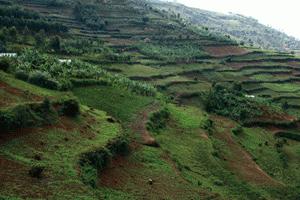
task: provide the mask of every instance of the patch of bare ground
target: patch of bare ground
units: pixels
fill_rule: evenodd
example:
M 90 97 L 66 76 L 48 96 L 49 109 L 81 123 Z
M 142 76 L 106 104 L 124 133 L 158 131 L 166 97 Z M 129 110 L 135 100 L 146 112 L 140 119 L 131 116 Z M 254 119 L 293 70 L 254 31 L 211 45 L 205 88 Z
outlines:
M 136 118 L 130 126 L 131 130 L 135 133 L 140 134 L 141 138 L 141 143 L 144 145 L 156 147 L 160 146 L 159 145 L 156 141 L 151 135 L 147 129 L 147 124 L 148 118 L 150 113 L 155 111 L 159 109 L 159 106 L 154 104 L 144 110 L 139 113 L 138 112 L 138 117 Z
M 237 125 L 235 123 L 223 117 L 217 116 L 212 116 L 219 131 L 213 136 L 226 143 L 230 151 L 230 155 L 227 155 L 225 158 L 228 168 L 244 180 L 254 184 L 270 186 L 270 185 L 277 186 L 281 185 L 281 183 L 277 181 L 270 176 L 264 171 L 260 167 L 256 162 L 254 162 L 250 154 L 244 149 L 236 142 L 234 140 L 231 135 L 231 129 Z
M 237 70 L 249 65 L 255 65 L 253 66 L 259 65 L 264 63 L 262 62 L 256 61 L 258 62 L 250 62 L 252 63 L 246 62 L 232 62 L 225 64 L 229 67 L 233 67 L 231 68 L 237 69 Z
M 28 175 L 29 167 L 7 159 L 1 156 L 0 157 L 0 190 L 1 194 L 8 194 L 13 191 L 13 193 L 17 193 L 20 197 L 24 199 L 28 197 L 33 198 L 41 198 L 52 195 L 48 187 L 48 178 L 47 172 L 44 174 L 42 179 L 33 178 Z M 5 191 L 1 190 L 5 188 Z
M 86 132 L 84 127 L 80 127 L 71 119 L 67 117 L 63 116 L 59 118 L 58 122 L 52 125 L 48 125 L 40 127 L 24 128 L 19 129 L 12 131 L 4 131 L 0 130 L 0 145 L 10 141 L 17 138 L 32 134 L 37 134 L 42 132 L 46 132 L 53 129 L 60 129 L 68 131 L 72 131 L 73 130 L 78 129 L 83 132 Z
M 223 57 L 235 55 L 244 55 L 248 53 L 249 53 L 249 51 L 243 48 L 236 46 L 232 46 L 228 45 L 230 46 L 216 46 L 206 47 L 204 48 L 206 52 L 208 52 L 211 56 L 218 57 Z
M 192 199 L 196 196 L 202 199 L 218 199 L 218 194 L 208 192 L 191 186 L 190 184 L 181 174 L 175 163 L 167 153 L 162 151 L 160 158 L 172 168 L 173 174 L 169 174 L 161 173 L 149 166 L 145 165 L 142 159 L 137 159 L 134 154 L 138 154 L 145 148 L 143 145 L 148 145 L 155 141 L 146 128 L 149 113 L 158 110 L 159 106 L 154 104 L 140 112 L 136 120 L 132 122 L 131 129 L 136 133 L 141 134 L 142 139 L 142 143 L 134 141 L 130 144 L 131 148 L 135 152 L 126 157 L 118 156 L 111 160 L 111 164 L 105 169 L 101 173 L 98 180 L 98 186 L 111 188 L 132 194 L 139 199 L 151 200 L 154 199 L 172 199 L 176 200 L 187 199 Z
M 19 89 L 12 87 L 6 83 L 2 82 L 0 82 L 0 90 L 2 90 L 12 96 L 16 96 L 16 97 L 20 98 L 25 101 L 39 101 L 43 100 L 43 97 L 38 96 L 33 94 L 29 92 L 23 91 Z M 0 105 L 3 106 L 8 106 L 14 103 L 14 101 L 8 96 L 1 95 L 0 98 Z
M 209 199 L 209 197 L 216 197 L 217 194 L 211 194 L 201 190 L 190 188 L 187 186 L 188 182 L 181 177 L 180 173 L 173 162 L 169 157 L 164 154 L 162 157 L 171 166 L 174 171 L 174 175 L 160 174 L 156 172 L 148 166 L 146 166 L 140 161 L 134 159 L 131 154 L 129 157 L 121 157 L 119 156 L 113 159 L 111 165 L 102 171 L 99 180 L 98 185 L 102 187 L 112 188 L 118 190 L 124 191 L 132 194 L 139 199 L 151 200 L 152 199 L 179 199 L 177 200 L 186 199 L 191 199 L 195 195 L 202 199 Z M 142 149 L 137 149 L 138 151 Z

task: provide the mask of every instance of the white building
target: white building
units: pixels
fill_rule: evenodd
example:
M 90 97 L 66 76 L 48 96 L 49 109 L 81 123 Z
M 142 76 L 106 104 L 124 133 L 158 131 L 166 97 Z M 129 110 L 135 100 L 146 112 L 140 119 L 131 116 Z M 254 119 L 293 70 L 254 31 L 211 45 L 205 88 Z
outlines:
M 0 57 L 17 57 L 17 53 L 0 53 Z

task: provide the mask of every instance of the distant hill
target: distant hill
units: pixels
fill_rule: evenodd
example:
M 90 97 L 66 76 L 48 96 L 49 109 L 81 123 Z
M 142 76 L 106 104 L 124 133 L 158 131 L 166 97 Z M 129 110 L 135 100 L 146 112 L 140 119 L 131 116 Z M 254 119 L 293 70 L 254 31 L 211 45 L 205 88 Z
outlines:
M 212 31 L 230 35 L 239 41 L 248 45 L 253 45 L 268 49 L 289 51 L 290 50 L 300 49 L 300 41 L 295 38 L 273 28 L 264 25 L 260 23 L 256 19 L 238 14 L 225 14 L 203 10 L 201 9 L 193 8 L 177 3 L 162 1 L 155 0 L 150 2 L 152 2 L 154 6 L 160 9 L 173 12 L 176 15 L 180 14 L 184 18 L 194 24 L 200 25 L 208 28 Z

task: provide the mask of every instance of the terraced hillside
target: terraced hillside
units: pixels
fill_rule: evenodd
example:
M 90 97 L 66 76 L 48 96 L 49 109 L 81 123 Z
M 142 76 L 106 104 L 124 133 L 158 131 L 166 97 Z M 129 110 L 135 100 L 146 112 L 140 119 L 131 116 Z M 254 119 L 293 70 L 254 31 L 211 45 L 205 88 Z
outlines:
M 234 13 L 225 14 L 196 8 L 189 7 L 179 3 L 170 3 L 170 1 L 158 0 L 150 0 L 149 2 L 155 7 L 159 9 L 169 11 L 171 15 L 177 15 L 179 14 L 189 22 L 202 27 L 208 28 L 212 31 L 217 32 L 221 34 L 227 34 L 243 43 L 248 45 L 252 45 L 266 49 L 272 49 L 282 51 L 293 51 L 300 48 L 300 44 L 299 39 L 290 36 L 283 32 L 262 24 L 256 19 L 246 16 L 242 15 L 243 13 L 236 14 Z
M 295 200 L 300 198 L 299 122 L 300 110 L 299 86 L 300 58 L 291 54 L 242 47 L 230 39 L 187 24 L 179 17 L 156 9 L 144 1 L 122 0 L 67 0 L 34 0 L 12 1 L 0 0 L 0 10 L 5 16 L 0 24 L 1 51 L 18 52 L 18 57 L 0 57 L 0 199 L 187 199 L 279 199 Z M 7 22 L 17 22 L 11 25 Z

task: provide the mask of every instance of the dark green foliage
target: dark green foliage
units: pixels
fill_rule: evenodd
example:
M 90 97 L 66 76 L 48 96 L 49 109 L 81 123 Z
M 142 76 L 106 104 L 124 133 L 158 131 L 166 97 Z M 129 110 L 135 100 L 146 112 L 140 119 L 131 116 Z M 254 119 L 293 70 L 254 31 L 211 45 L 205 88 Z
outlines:
M 208 118 L 205 120 L 204 121 L 201 127 L 202 128 L 205 130 L 210 134 L 214 133 L 213 132 L 213 130 L 214 126 L 213 128 L 214 125 L 212 120 Z
M 41 54 L 37 51 L 31 50 L 25 50 L 18 58 L 18 64 L 16 68 L 17 72 L 21 71 L 27 73 L 25 74 L 30 74 L 28 81 L 32 83 L 49 89 L 60 90 L 67 90 L 73 87 L 71 80 L 75 80 L 75 83 L 84 84 L 84 83 L 88 84 L 92 82 L 99 84 L 105 83 L 105 85 L 109 85 L 120 88 L 129 90 L 133 92 L 141 95 L 150 96 L 156 96 L 156 89 L 152 86 L 148 84 L 130 80 L 124 76 L 117 74 L 113 74 L 97 66 L 82 62 L 78 60 L 74 60 L 70 63 L 61 63 L 57 58 L 49 56 L 50 55 Z M 81 82 L 80 79 L 84 79 Z
M 110 84 L 107 81 L 103 80 L 87 79 L 71 79 L 72 85 L 75 87 L 93 86 L 99 85 L 106 86 Z
M 237 136 L 243 134 L 243 127 L 239 125 L 237 126 L 236 127 L 232 129 L 232 133 Z
M 10 58 L 6 57 L 2 57 L 1 59 L 0 57 L 0 70 L 7 71 L 9 68 L 11 64 L 11 62 Z
M 95 30 L 100 30 L 104 28 L 105 27 L 105 23 L 104 22 L 99 15 L 99 13 L 98 9 L 96 5 L 88 4 L 83 4 L 79 3 L 75 6 L 74 10 L 74 14 L 78 20 L 84 23 L 91 28 Z
M 74 99 L 70 99 L 63 101 L 61 111 L 63 114 L 64 115 L 71 117 L 75 117 L 79 115 L 80 113 L 80 109 L 78 101 Z
M 144 25 L 145 24 L 148 22 L 149 22 L 149 17 L 143 17 L 142 22 L 143 20 Z
M 123 156 L 128 154 L 129 152 L 129 142 L 127 138 L 123 137 L 119 137 L 107 143 L 106 147 L 95 151 L 86 153 L 82 155 L 80 161 L 79 159 L 79 163 L 81 171 L 81 176 L 83 183 L 89 185 L 94 188 L 96 187 L 96 182 L 98 178 L 98 172 L 101 172 L 104 168 L 108 166 L 110 162 L 112 157 L 117 155 L 121 155 Z
M 99 150 L 92 152 L 87 153 L 82 156 L 79 162 L 81 171 L 81 176 L 83 183 L 89 185 L 94 188 L 96 187 L 96 181 L 98 177 L 98 172 L 100 172 L 110 163 L 111 155 L 108 149 L 104 148 Z
M 26 72 L 22 70 L 19 70 L 15 72 L 15 76 L 16 78 L 24 81 L 28 81 L 29 76 Z
M 91 165 L 87 163 L 83 163 L 81 167 L 81 178 L 83 183 L 92 187 L 92 188 L 96 188 L 97 184 L 98 176 L 98 170 L 94 167 Z
M 26 27 L 33 31 L 45 30 L 47 32 L 67 32 L 68 28 L 65 26 L 61 24 L 50 22 L 45 19 L 35 12 L 30 11 L 26 10 L 26 11 L 18 7 L 14 6 L 10 6 L 6 7 L 0 7 L 0 25 L 3 26 L 9 27 L 14 26 L 18 29 L 22 29 Z
M 28 171 L 30 172 L 28 172 L 31 177 L 40 179 L 41 177 L 42 179 L 42 175 L 45 169 L 45 167 L 37 165 L 38 166 L 34 166 Z
M 280 137 L 289 139 L 293 140 L 298 141 L 300 142 L 300 134 L 295 133 L 291 132 L 283 131 L 279 131 L 281 132 L 276 133 L 276 137 Z
M 46 88 L 56 90 L 60 89 L 59 88 L 59 83 L 51 78 L 51 77 L 47 72 L 35 71 L 29 75 L 28 81 L 33 84 Z
M 51 48 L 56 51 L 60 51 L 61 47 L 61 39 L 60 37 L 56 35 L 57 36 L 55 36 L 50 39 L 50 45 L 49 43 L 50 47 Z
M 186 43 L 178 41 L 167 41 L 166 42 L 164 38 L 158 43 L 145 44 L 141 43 L 136 46 L 142 53 L 148 56 L 153 59 L 162 60 L 170 62 L 185 62 L 187 63 L 194 62 L 198 59 L 209 58 L 209 56 L 199 45 L 191 43 Z
M 287 101 L 286 101 L 282 103 L 282 109 L 286 111 L 287 110 L 289 109 L 289 105 Z
M 159 132 L 160 130 L 165 128 L 170 117 L 170 113 L 168 109 L 166 108 L 163 109 L 157 112 L 152 113 L 150 117 L 148 122 L 147 123 L 147 129 L 153 132 Z
M 248 98 L 241 92 L 228 87 L 223 86 L 217 83 L 211 90 L 208 94 L 205 101 L 205 107 L 208 112 L 213 112 L 220 115 L 226 116 L 238 121 L 244 121 L 247 119 L 251 119 L 260 115 L 260 111 L 258 107 L 258 103 L 252 101 Z
M 4 39 L 2 38 L 6 37 L 2 35 L 0 31 L 0 52 L 6 52 L 6 45 Z
M 102 170 L 110 163 L 111 155 L 108 149 L 104 148 L 93 152 L 85 153 L 87 154 L 83 155 L 81 160 L 80 161 L 81 166 L 82 166 L 87 163 L 95 168 L 100 171 Z
M 0 129 L 4 131 L 14 130 L 20 128 L 31 127 L 43 124 L 49 124 L 53 123 L 56 119 L 57 118 L 57 114 L 50 104 L 46 99 L 42 104 L 29 104 L 19 105 L 15 107 L 6 109 L 7 110 L 0 110 Z
M 64 1 L 62 0 L 52 0 L 48 1 L 47 5 L 50 7 L 61 7 L 66 5 Z
M 124 156 L 128 155 L 130 150 L 129 146 L 129 142 L 128 138 L 124 137 L 120 137 L 108 143 L 107 147 L 113 155 L 120 155 Z

